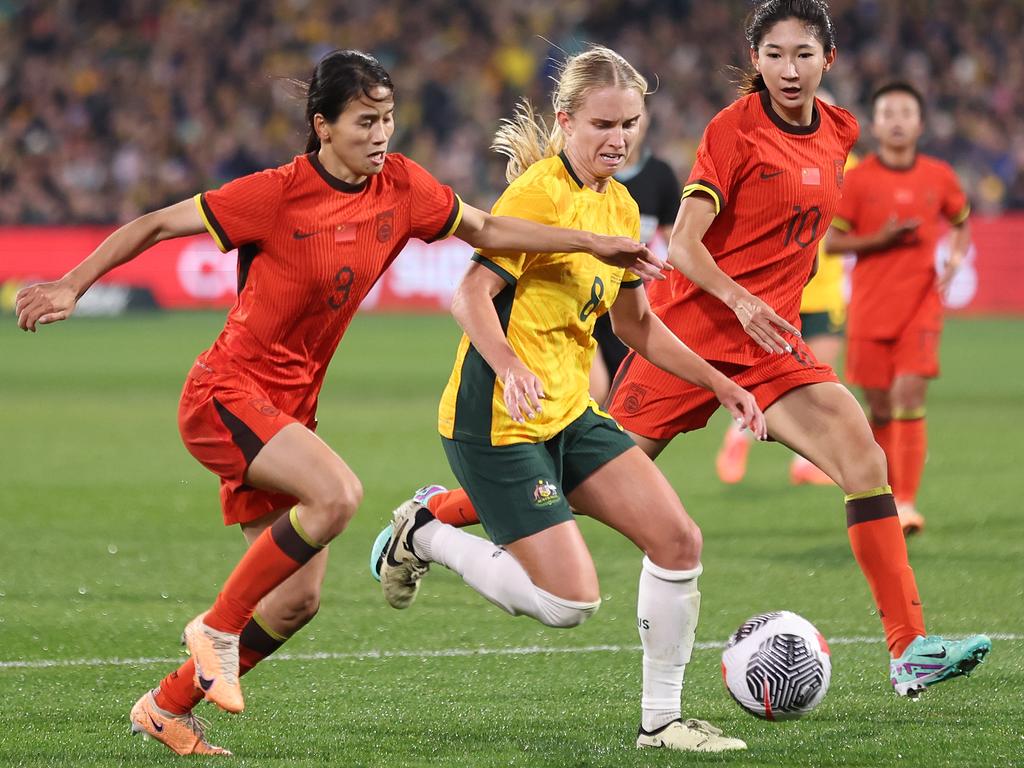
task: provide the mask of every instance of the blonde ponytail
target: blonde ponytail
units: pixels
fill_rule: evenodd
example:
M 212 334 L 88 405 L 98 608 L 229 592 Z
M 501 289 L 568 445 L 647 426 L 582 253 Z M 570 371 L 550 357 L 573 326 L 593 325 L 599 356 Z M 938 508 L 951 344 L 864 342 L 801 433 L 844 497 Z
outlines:
M 508 157 L 506 169 L 506 179 L 510 182 L 522 174 L 535 162 L 558 154 L 564 147 L 565 137 L 556 120 L 550 130 L 543 117 L 536 112 L 528 99 L 524 98 L 516 105 L 513 117 L 502 120 L 490 148 Z

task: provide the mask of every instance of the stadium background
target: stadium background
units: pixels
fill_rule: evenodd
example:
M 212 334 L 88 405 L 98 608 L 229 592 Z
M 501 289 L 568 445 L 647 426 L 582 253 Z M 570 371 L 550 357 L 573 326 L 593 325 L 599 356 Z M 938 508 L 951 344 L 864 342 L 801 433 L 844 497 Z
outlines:
M 391 147 L 421 162 L 474 206 L 489 208 L 504 184 L 502 159 L 487 149 L 496 125 L 522 95 L 548 108 L 550 77 L 560 59 L 592 40 L 612 45 L 659 85 L 648 101 L 653 120 L 649 143 L 685 179 L 703 126 L 735 94 L 736 67 L 746 61 L 739 21 L 750 4 L 736 0 L 708 3 L 674 0 L 492 4 L 488 2 L 329 2 L 318 0 L 263 2 L 60 2 L 0 4 L 0 283 L 7 283 L 0 300 L 8 304 L 18 281 L 59 276 L 114 225 L 250 172 L 285 163 L 305 146 L 302 96 L 290 79 L 305 79 L 319 56 L 335 47 L 358 47 L 376 53 L 397 84 L 398 128 Z M 909 79 L 927 96 L 928 126 L 924 149 L 954 164 L 976 211 L 975 252 L 950 296 L 953 307 L 978 312 L 1024 312 L 1024 282 L 1016 276 L 1016 246 L 1024 237 L 1024 98 L 1024 5 L 993 0 L 891 2 L 840 0 L 832 4 L 841 54 L 825 82 L 837 101 L 863 118 L 871 88 L 891 76 Z M 126 267 L 111 282 L 146 287 L 150 293 L 96 292 L 81 310 L 108 311 L 129 301 L 177 306 L 230 305 L 233 291 L 233 255 L 225 258 L 204 238 L 162 246 L 167 256 Z M 424 251 L 415 243 L 370 299 L 369 307 L 443 310 L 465 262 L 466 250 L 448 242 Z
M 938 690 L 911 708 L 890 694 L 878 621 L 843 534 L 841 502 L 833 489 L 788 487 L 785 451 L 775 445 L 756 450 L 744 485 L 723 489 L 714 478 L 713 457 L 725 419 L 672 445 L 659 462 L 704 531 L 703 615 L 686 687 L 686 714 L 708 718 L 752 744 L 736 765 L 1024 765 L 1020 698 L 1024 693 L 1024 535 L 1020 520 L 1020 425 L 1024 423 L 1024 288 L 1018 248 L 1024 237 L 1024 10 L 1019 2 L 834 1 L 841 58 L 825 84 L 863 119 L 865 98 L 876 83 L 893 75 L 909 78 L 927 94 L 930 122 L 924 148 L 954 163 L 973 201 L 975 254 L 957 285 L 944 343 L 944 371 L 929 397 L 932 451 L 920 500 L 930 525 L 911 553 L 935 632 L 992 632 L 996 650 L 976 677 Z M 305 145 L 301 100 L 285 79 L 307 77 L 318 56 L 334 47 L 359 46 L 380 56 L 397 83 L 399 130 L 392 148 L 415 157 L 475 205 L 488 207 L 501 187 L 503 163 L 486 149 L 495 124 L 523 93 L 544 106 L 551 62 L 591 41 L 612 45 L 659 80 L 650 144 L 684 176 L 704 124 L 734 93 L 729 65 L 744 65 L 743 2 L 437 2 L 271 0 L 267 2 L 23 1 L 0 2 L 0 307 L 10 308 L 17 285 L 59 275 L 120 222 L 253 170 L 287 161 Z M 119 315 L 131 304 L 204 309 L 72 320 L 30 336 L 17 331 L 10 313 L 0 328 L 0 766 L 176 764 L 172 756 L 126 737 L 128 707 L 174 661 L 180 629 L 211 597 L 241 550 L 240 536 L 220 528 L 215 481 L 181 447 L 174 420 L 177 396 L 191 359 L 215 337 L 234 289 L 234 257 L 199 237 L 148 253 L 92 292 L 78 314 Z M 335 545 L 320 616 L 283 653 L 246 678 L 248 710 L 238 719 L 204 708 L 214 740 L 236 750 L 239 765 L 626 766 L 678 764 L 678 759 L 631 750 L 639 681 L 634 602 L 638 557 L 629 544 L 586 520 L 581 523 L 598 565 L 604 603 L 595 620 L 569 634 L 510 619 L 445 573 L 432 574 L 414 611 L 389 612 L 366 572 L 366 548 L 390 509 L 424 481 L 452 482 L 434 431 L 437 399 L 451 365 L 458 330 L 442 312 L 467 255 L 455 242 L 427 248 L 413 242 L 372 299 L 375 308 L 431 310 L 436 316 L 376 313 L 357 318 L 328 377 L 320 407 L 320 432 L 358 472 L 366 490 L 364 509 Z M 725 637 L 752 613 L 780 607 L 806 614 L 833 642 L 833 689 L 814 717 L 786 727 L 754 722 L 730 702 L 718 677 L 718 652 Z

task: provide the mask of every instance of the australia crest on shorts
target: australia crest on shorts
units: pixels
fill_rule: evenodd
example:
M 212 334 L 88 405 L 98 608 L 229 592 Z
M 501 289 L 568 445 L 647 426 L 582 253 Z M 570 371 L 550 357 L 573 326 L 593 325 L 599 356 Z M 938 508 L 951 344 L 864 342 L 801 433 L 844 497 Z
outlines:
M 548 506 L 557 502 L 560 498 L 557 486 L 545 479 L 539 479 L 533 490 L 533 495 L 534 503 L 538 506 Z

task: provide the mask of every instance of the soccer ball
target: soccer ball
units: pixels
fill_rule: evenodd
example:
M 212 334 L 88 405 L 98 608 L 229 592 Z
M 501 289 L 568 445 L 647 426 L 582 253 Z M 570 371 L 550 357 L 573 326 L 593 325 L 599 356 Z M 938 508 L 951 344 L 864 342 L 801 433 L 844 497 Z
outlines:
M 757 717 L 769 720 L 797 719 L 811 712 L 823 699 L 829 687 L 831 672 L 830 652 L 824 637 L 809 621 L 790 611 L 779 611 L 754 616 L 743 624 L 729 639 L 722 657 L 722 673 L 727 688 L 735 701 L 747 712 Z

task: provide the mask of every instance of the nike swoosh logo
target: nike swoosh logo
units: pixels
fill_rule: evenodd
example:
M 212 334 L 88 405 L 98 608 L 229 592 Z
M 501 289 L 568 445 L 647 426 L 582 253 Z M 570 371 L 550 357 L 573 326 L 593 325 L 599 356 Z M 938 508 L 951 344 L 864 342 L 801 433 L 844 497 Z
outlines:
M 773 178 L 782 174 L 785 170 L 779 170 L 770 173 L 762 170 L 760 176 L 761 179 L 768 179 Z
M 215 679 L 208 679 L 199 674 L 198 679 L 199 684 L 203 691 L 207 691 L 211 688 L 214 683 Z
M 393 552 L 401 538 L 410 519 L 406 518 L 398 529 L 393 532 L 391 543 L 387 550 L 386 559 L 389 566 L 394 567 L 398 567 L 402 564 L 393 557 Z
M 148 715 L 150 720 L 153 727 L 156 732 L 163 732 L 164 726 L 158 723 L 153 719 L 152 715 Z
M 942 659 L 946 657 L 948 652 L 944 648 L 941 653 L 921 654 L 917 654 L 923 657 L 929 658 Z
M 298 240 L 306 239 L 315 235 L 319 233 L 315 231 L 307 233 L 302 232 L 297 229 L 293 233 L 293 239 Z

